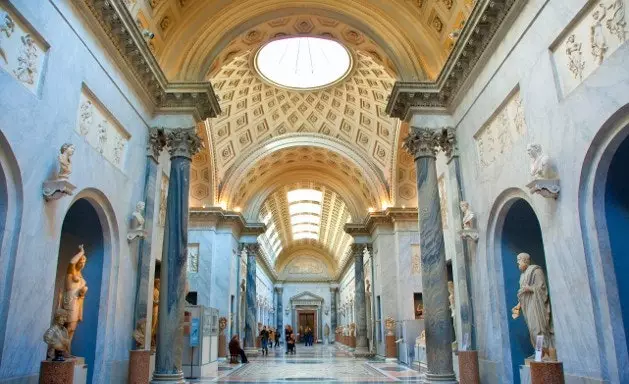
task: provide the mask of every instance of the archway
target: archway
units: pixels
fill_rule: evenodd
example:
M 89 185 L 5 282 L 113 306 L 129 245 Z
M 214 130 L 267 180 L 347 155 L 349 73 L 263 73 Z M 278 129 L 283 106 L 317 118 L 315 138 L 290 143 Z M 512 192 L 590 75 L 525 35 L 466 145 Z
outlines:
M 84 358 L 88 368 L 87 382 L 91 382 L 95 369 L 96 345 L 99 315 L 100 297 L 104 257 L 105 253 L 103 227 L 98 214 L 93 205 L 87 199 L 81 198 L 71 205 L 64 219 L 61 233 L 55 287 L 55 303 L 53 308 L 57 308 L 65 292 L 65 282 L 69 264 L 74 255 L 77 254 L 79 245 L 83 244 L 87 260 L 84 268 L 81 272 L 88 288 L 87 292 L 83 301 L 82 321 L 78 323 L 72 342 L 72 355 Z
M 513 372 L 513 383 L 520 384 L 519 366 L 524 364 L 525 359 L 535 353 L 530 341 L 529 332 L 523 316 L 513 320 L 510 309 L 518 303 L 517 293 L 519 286 L 520 272 L 517 265 L 516 258 L 519 253 L 525 252 L 531 255 L 531 263 L 539 265 L 546 272 L 546 266 L 542 236 L 539 222 L 534 211 L 526 200 L 519 198 L 514 200 L 507 210 L 502 228 L 500 247 L 502 259 L 505 296 L 507 312 L 503 315 L 508 316 L 508 333 L 510 344 L 512 368 Z

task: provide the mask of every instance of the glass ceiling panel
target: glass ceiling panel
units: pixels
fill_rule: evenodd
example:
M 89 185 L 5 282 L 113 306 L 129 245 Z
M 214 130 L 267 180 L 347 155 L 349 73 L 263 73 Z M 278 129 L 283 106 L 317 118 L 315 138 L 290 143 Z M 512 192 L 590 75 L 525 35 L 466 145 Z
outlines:
M 298 189 L 296 190 L 292 190 L 287 193 L 287 199 L 290 204 L 297 201 L 313 201 L 322 202 L 322 192 L 320 191 L 309 189 Z
M 351 57 L 347 49 L 336 41 L 326 39 L 310 37 L 291 37 L 272 41 L 261 48 L 255 56 L 255 66 L 259 73 L 268 81 L 283 87 L 297 89 L 307 89 L 320 88 L 335 83 L 343 78 L 349 73 L 351 66 Z
M 297 233 L 294 233 L 293 235 L 293 239 L 296 240 L 307 239 L 311 239 L 318 240 L 318 234 L 310 232 L 301 232 Z
M 305 231 L 313 232 L 314 233 L 318 233 L 319 231 L 319 227 L 318 225 L 306 224 L 297 224 L 293 223 L 293 232 L 295 233 Z
M 319 216 L 317 216 L 309 214 L 298 214 L 291 217 L 291 222 L 292 224 L 296 224 L 309 223 L 317 225 L 320 224 L 320 220 L 321 220 Z
M 320 214 L 321 208 L 322 207 L 318 204 L 312 203 L 294 203 L 289 206 L 289 211 L 291 215 L 295 214 L 306 213 L 311 213 Z
M 287 192 L 287 199 L 289 202 L 289 211 L 291 215 L 291 220 L 293 240 L 308 239 L 319 240 L 319 235 L 321 218 L 320 218 L 322 206 L 323 192 L 312 189 L 295 189 Z

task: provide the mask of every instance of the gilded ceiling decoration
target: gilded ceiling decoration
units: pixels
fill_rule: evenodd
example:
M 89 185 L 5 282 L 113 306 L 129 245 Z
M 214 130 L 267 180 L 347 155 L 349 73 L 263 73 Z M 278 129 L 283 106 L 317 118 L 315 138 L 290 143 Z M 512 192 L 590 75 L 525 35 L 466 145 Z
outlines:
M 452 48 L 451 32 L 458 30 L 473 8 L 474 0 L 390 0 L 385 2 L 377 0 L 251 0 L 225 1 L 178 0 L 160 0 L 140 1 L 126 1 L 130 11 L 141 27 L 153 31 L 157 36 L 149 43 L 169 79 L 191 81 L 200 80 L 224 51 L 226 46 L 245 34 L 250 45 L 281 33 L 286 35 L 299 34 L 317 34 L 314 24 L 320 24 L 326 30 L 322 33 L 336 33 L 338 25 L 351 26 L 335 37 L 361 44 L 361 40 L 383 48 L 380 56 L 391 58 L 391 68 L 396 68 L 400 80 L 411 81 L 436 78 L 444 64 Z M 309 20 L 295 20 L 298 14 L 309 15 Z

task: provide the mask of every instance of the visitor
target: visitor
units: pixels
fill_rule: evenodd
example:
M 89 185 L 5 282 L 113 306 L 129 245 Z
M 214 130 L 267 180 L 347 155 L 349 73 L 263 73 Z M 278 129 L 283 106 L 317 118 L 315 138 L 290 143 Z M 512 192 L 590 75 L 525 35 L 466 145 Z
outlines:
M 287 337 L 287 355 L 290 351 L 291 354 L 295 354 L 296 353 L 295 346 L 295 336 L 292 332 L 291 335 Z
M 241 359 L 241 363 L 248 363 L 248 360 L 245 354 L 243 349 L 240 346 L 239 338 L 238 334 L 235 334 L 229 343 L 229 348 L 230 356 L 235 356 L 239 355 Z
M 274 347 L 273 341 L 275 340 L 275 333 L 276 333 L 274 328 L 270 328 L 269 333 L 269 342 L 271 347 Z
M 285 339 L 287 346 L 286 354 L 288 354 L 290 350 L 289 349 L 289 340 L 290 340 L 293 333 L 292 327 L 290 325 L 286 325 L 285 330 Z M 294 350 L 294 343 L 293 341 L 293 347 L 292 347 Z
M 274 336 L 274 340 L 275 342 L 274 347 L 279 347 L 280 345 L 279 340 L 280 342 L 281 332 L 278 330 L 277 329 Z
M 268 349 L 269 333 L 265 325 L 260 332 L 261 343 L 262 347 L 262 354 L 264 355 L 268 355 Z

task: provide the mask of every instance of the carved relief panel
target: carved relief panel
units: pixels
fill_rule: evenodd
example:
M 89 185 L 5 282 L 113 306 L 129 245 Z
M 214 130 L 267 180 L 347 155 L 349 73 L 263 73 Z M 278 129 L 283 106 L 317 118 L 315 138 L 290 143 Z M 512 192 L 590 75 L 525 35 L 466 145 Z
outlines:
M 447 198 L 445 186 L 445 177 L 442 173 L 438 178 L 438 191 L 440 203 L 440 211 L 442 223 L 442 227 L 444 230 L 448 228 L 447 201 Z
M 7 72 L 32 92 L 37 93 L 38 87 L 42 72 L 46 54 L 48 47 L 16 14 L 2 3 L 0 3 L 0 67 Z
M 199 270 L 198 266 L 199 264 L 199 243 L 192 243 L 188 244 L 187 251 L 187 269 L 188 273 L 197 273 Z
M 126 156 L 130 134 L 123 128 L 94 96 L 87 88 L 83 87 L 80 98 L 76 128 L 77 133 L 81 136 L 95 149 L 110 162 L 120 169 L 124 169 L 124 161 Z
M 553 46 L 552 50 L 561 89 L 564 95 L 572 91 L 627 40 L 627 19 L 625 13 L 625 6 L 623 0 L 603 0 L 594 2 L 570 28 L 561 40 Z
M 527 130 L 521 98 L 518 90 L 508 98 L 489 121 L 481 127 L 474 137 L 481 169 L 489 167 L 495 162 L 502 159 L 503 156 L 510 151 L 514 143 L 518 141 L 525 134 Z
M 420 245 L 418 244 L 411 244 L 411 262 L 412 274 L 415 275 L 419 275 L 421 272 L 421 252 Z

